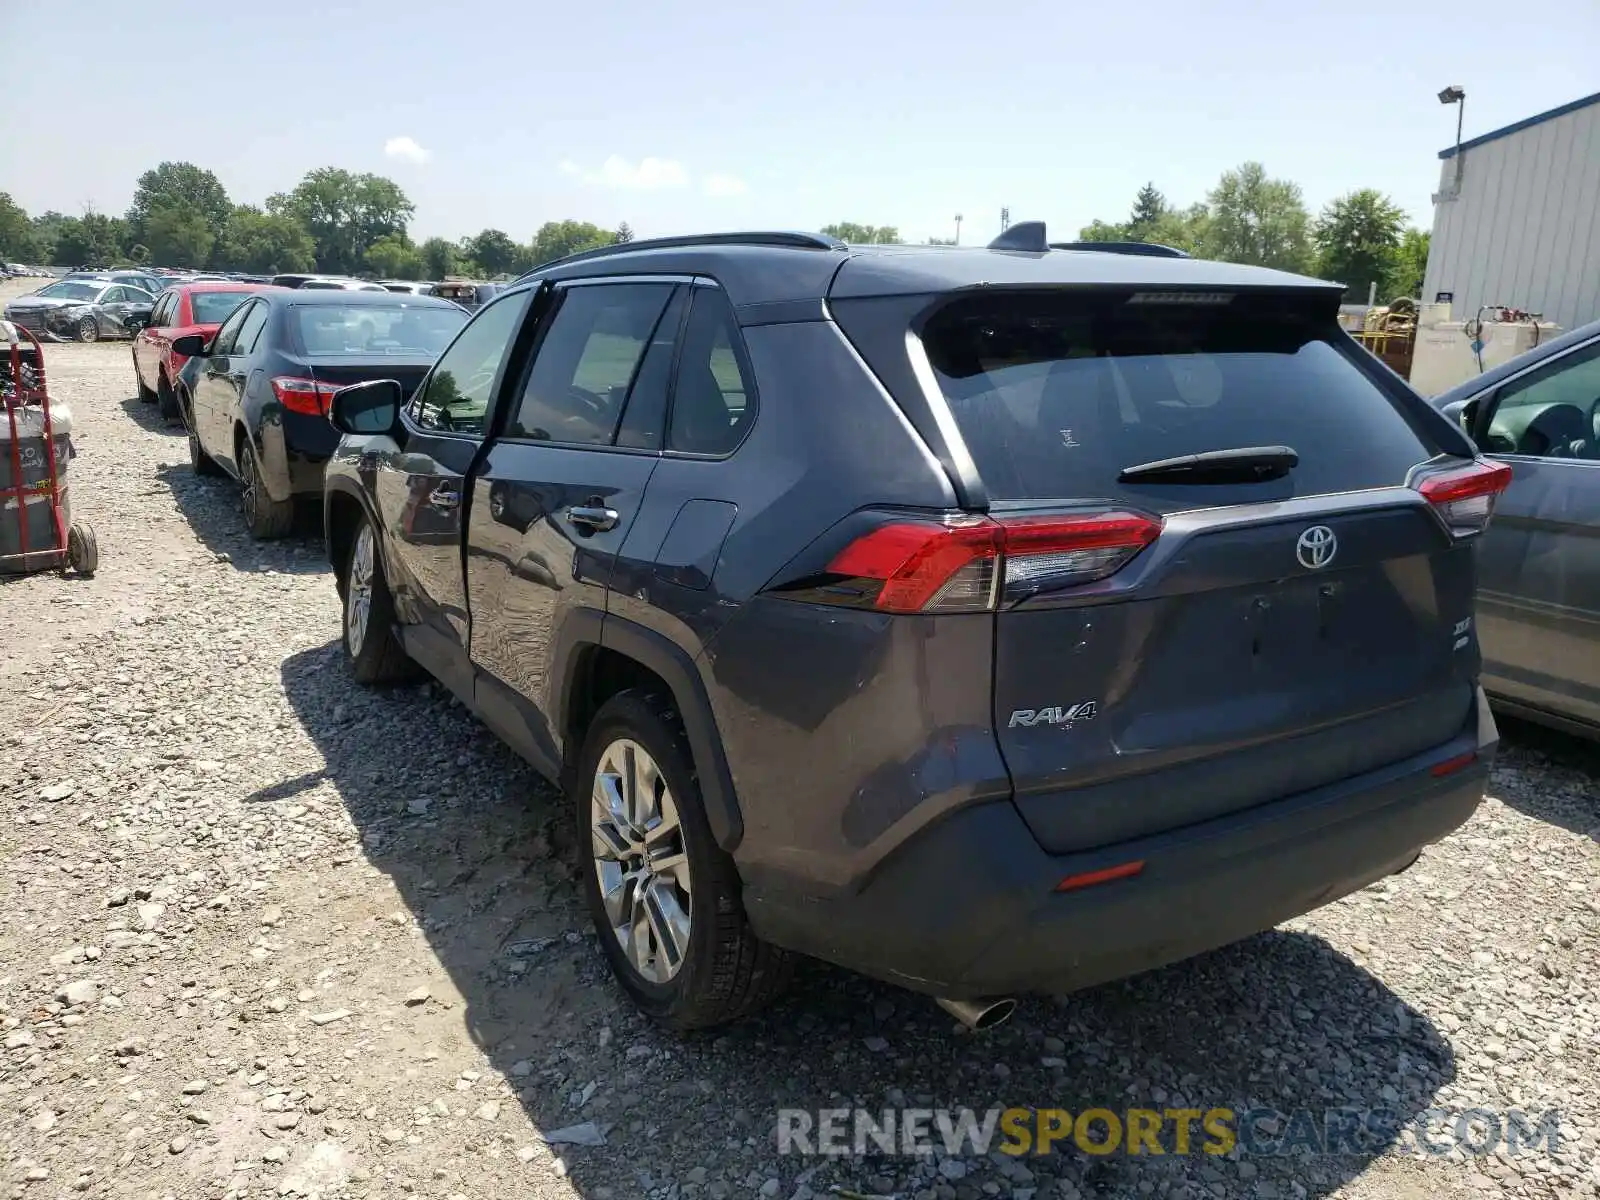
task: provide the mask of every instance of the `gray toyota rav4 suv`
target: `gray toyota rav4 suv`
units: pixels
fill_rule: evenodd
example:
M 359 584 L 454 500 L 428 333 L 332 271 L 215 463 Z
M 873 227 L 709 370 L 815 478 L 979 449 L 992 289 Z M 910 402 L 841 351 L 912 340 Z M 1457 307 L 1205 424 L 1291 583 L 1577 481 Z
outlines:
M 569 796 L 582 832 L 586 897 L 611 967 L 643 1010 L 681 1029 L 734 1019 L 775 995 L 795 954 L 812 955 L 930 995 L 974 1026 L 1000 1020 L 1017 992 L 1069 990 L 1127 975 L 1250 935 L 1403 869 L 1479 804 L 1498 738 L 1481 692 L 1473 618 L 1474 546 L 1509 475 L 1339 329 L 1337 284 L 1168 253 L 1053 248 L 1030 222 L 983 248 L 856 247 L 811 234 L 737 234 L 641 241 L 577 255 L 532 272 L 478 312 L 417 387 L 378 380 L 336 394 L 330 415 L 345 435 L 326 472 L 325 520 L 354 676 L 373 683 L 427 670 Z

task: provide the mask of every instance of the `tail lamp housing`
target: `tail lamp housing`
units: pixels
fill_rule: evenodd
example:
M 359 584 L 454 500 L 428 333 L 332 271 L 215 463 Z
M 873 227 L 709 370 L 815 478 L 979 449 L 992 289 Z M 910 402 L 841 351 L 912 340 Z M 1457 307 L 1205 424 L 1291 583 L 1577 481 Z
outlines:
M 286 410 L 304 415 L 326 416 L 330 410 L 332 396 L 343 386 L 305 378 L 280 376 L 271 378 L 271 386 L 275 397 Z
M 865 606 L 888 613 L 942 613 L 987 611 L 1044 590 L 1076 586 L 1106 578 L 1121 569 L 1161 534 L 1162 520 L 1142 513 L 1119 510 L 1068 515 L 1002 517 L 954 516 L 939 520 L 902 520 L 881 525 L 850 543 L 829 561 L 827 574 L 845 583 L 839 594 L 861 598 Z M 823 599 L 813 591 L 807 598 Z
M 1417 489 L 1430 504 L 1453 536 L 1459 539 L 1481 534 L 1489 525 L 1497 499 L 1512 482 L 1513 471 L 1509 465 L 1478 459 L 1464 466 L 1429 474 L 1416 483 Z

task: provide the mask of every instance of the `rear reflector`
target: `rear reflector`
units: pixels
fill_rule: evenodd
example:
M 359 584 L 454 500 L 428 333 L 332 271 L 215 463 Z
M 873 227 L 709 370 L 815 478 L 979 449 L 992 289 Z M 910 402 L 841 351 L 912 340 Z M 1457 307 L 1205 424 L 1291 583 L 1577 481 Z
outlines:
M 1145 865 L 1144 860 L 1137 860 L 1098 870 L 1069 875 L 1061 880 L 1056 886 L 1054 890 L 1058 892 L 1072 891 L 1138 875 L 1142 872 Z
M 1481 533 L 1490 523 L 1496 498 L 1511 484 L 1513 472 L 1509 465 L 1481 460 L 1476 460 L 1466 467 L 1427 476 L 1417 485 L 1420 492 L 1431 503 L 1454 537 L 1461 538 Z
M 942 521 L 897 522 L 881 526 L 851 543 L 830 562 L 827 573 L 855 580 L 865 589 L 876 586 L 873 608 L 894 613 L 980 611 L 995 608 L 1002 588 L 1006 599 L 1014 601 L 1048 588 L 1073 586 L 1105 578 L 1121 568 L 1161 534 L 1161 520 L 1138 513 L 1117 511 L 1063 516 L 983 518 L 955 517 Z
M 273 377 L 270 383 L 275 396 L 285 409 L 305 415 L 326 416 L 329 410 L 332 396 L 342 386 L 299 377 Z
M 1474 751 L 1458 755 L 1438 763 L 1430 768 L 1430 774 L 1436 777 L 1444 777 L 1458 772 L 1477 762 L 1478 754 Z

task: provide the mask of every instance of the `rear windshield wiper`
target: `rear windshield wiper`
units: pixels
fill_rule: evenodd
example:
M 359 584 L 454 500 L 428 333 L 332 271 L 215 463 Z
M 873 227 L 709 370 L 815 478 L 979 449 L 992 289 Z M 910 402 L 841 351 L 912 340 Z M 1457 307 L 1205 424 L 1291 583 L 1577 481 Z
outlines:
M 1118 475 L 1119 482 L 1146 481 L 1181 483 L 1262 482 L 1283 477 L 1298 464 L 1298 454 L 1294 449 L 1282 445 L 1245 447 L 1218 450 L 1151 461 L 1124 468 Z

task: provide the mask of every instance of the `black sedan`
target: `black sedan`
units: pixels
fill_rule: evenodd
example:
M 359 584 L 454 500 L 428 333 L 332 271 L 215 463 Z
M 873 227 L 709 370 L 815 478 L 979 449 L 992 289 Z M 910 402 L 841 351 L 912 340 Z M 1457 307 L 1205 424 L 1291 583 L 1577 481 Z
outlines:
M 173 352 L 193 356 L 184 373 L 189 385 L 179 392 L 193 467 L 198 474 L 227 473 L 243 486 L 243 510 L 250 534 L 258 539 L 282 536 L 292 527 L 297 498 L 321 503 L 324 463 L 340 439 L 326 416 L 332 394 L 344 385 L 374 379 L 396 379 L 408 396 L 468 317 L 459 307 L 444 300 L 367 291 L 301 290 L 258 294 L 234 311 L 209 340 L 197 334 L 174 340 Z
M 18 297 L 5 306 L 4 318 L 43 337 L 90 342 L 105 337 L 125 338 L 132 336 L 129 320 L 134 317 L 149 317 L 155 302 L 154 295 L 131 285 L 113 283 L 105 279 L 79 278 L 52 283 L 32 293 Z

